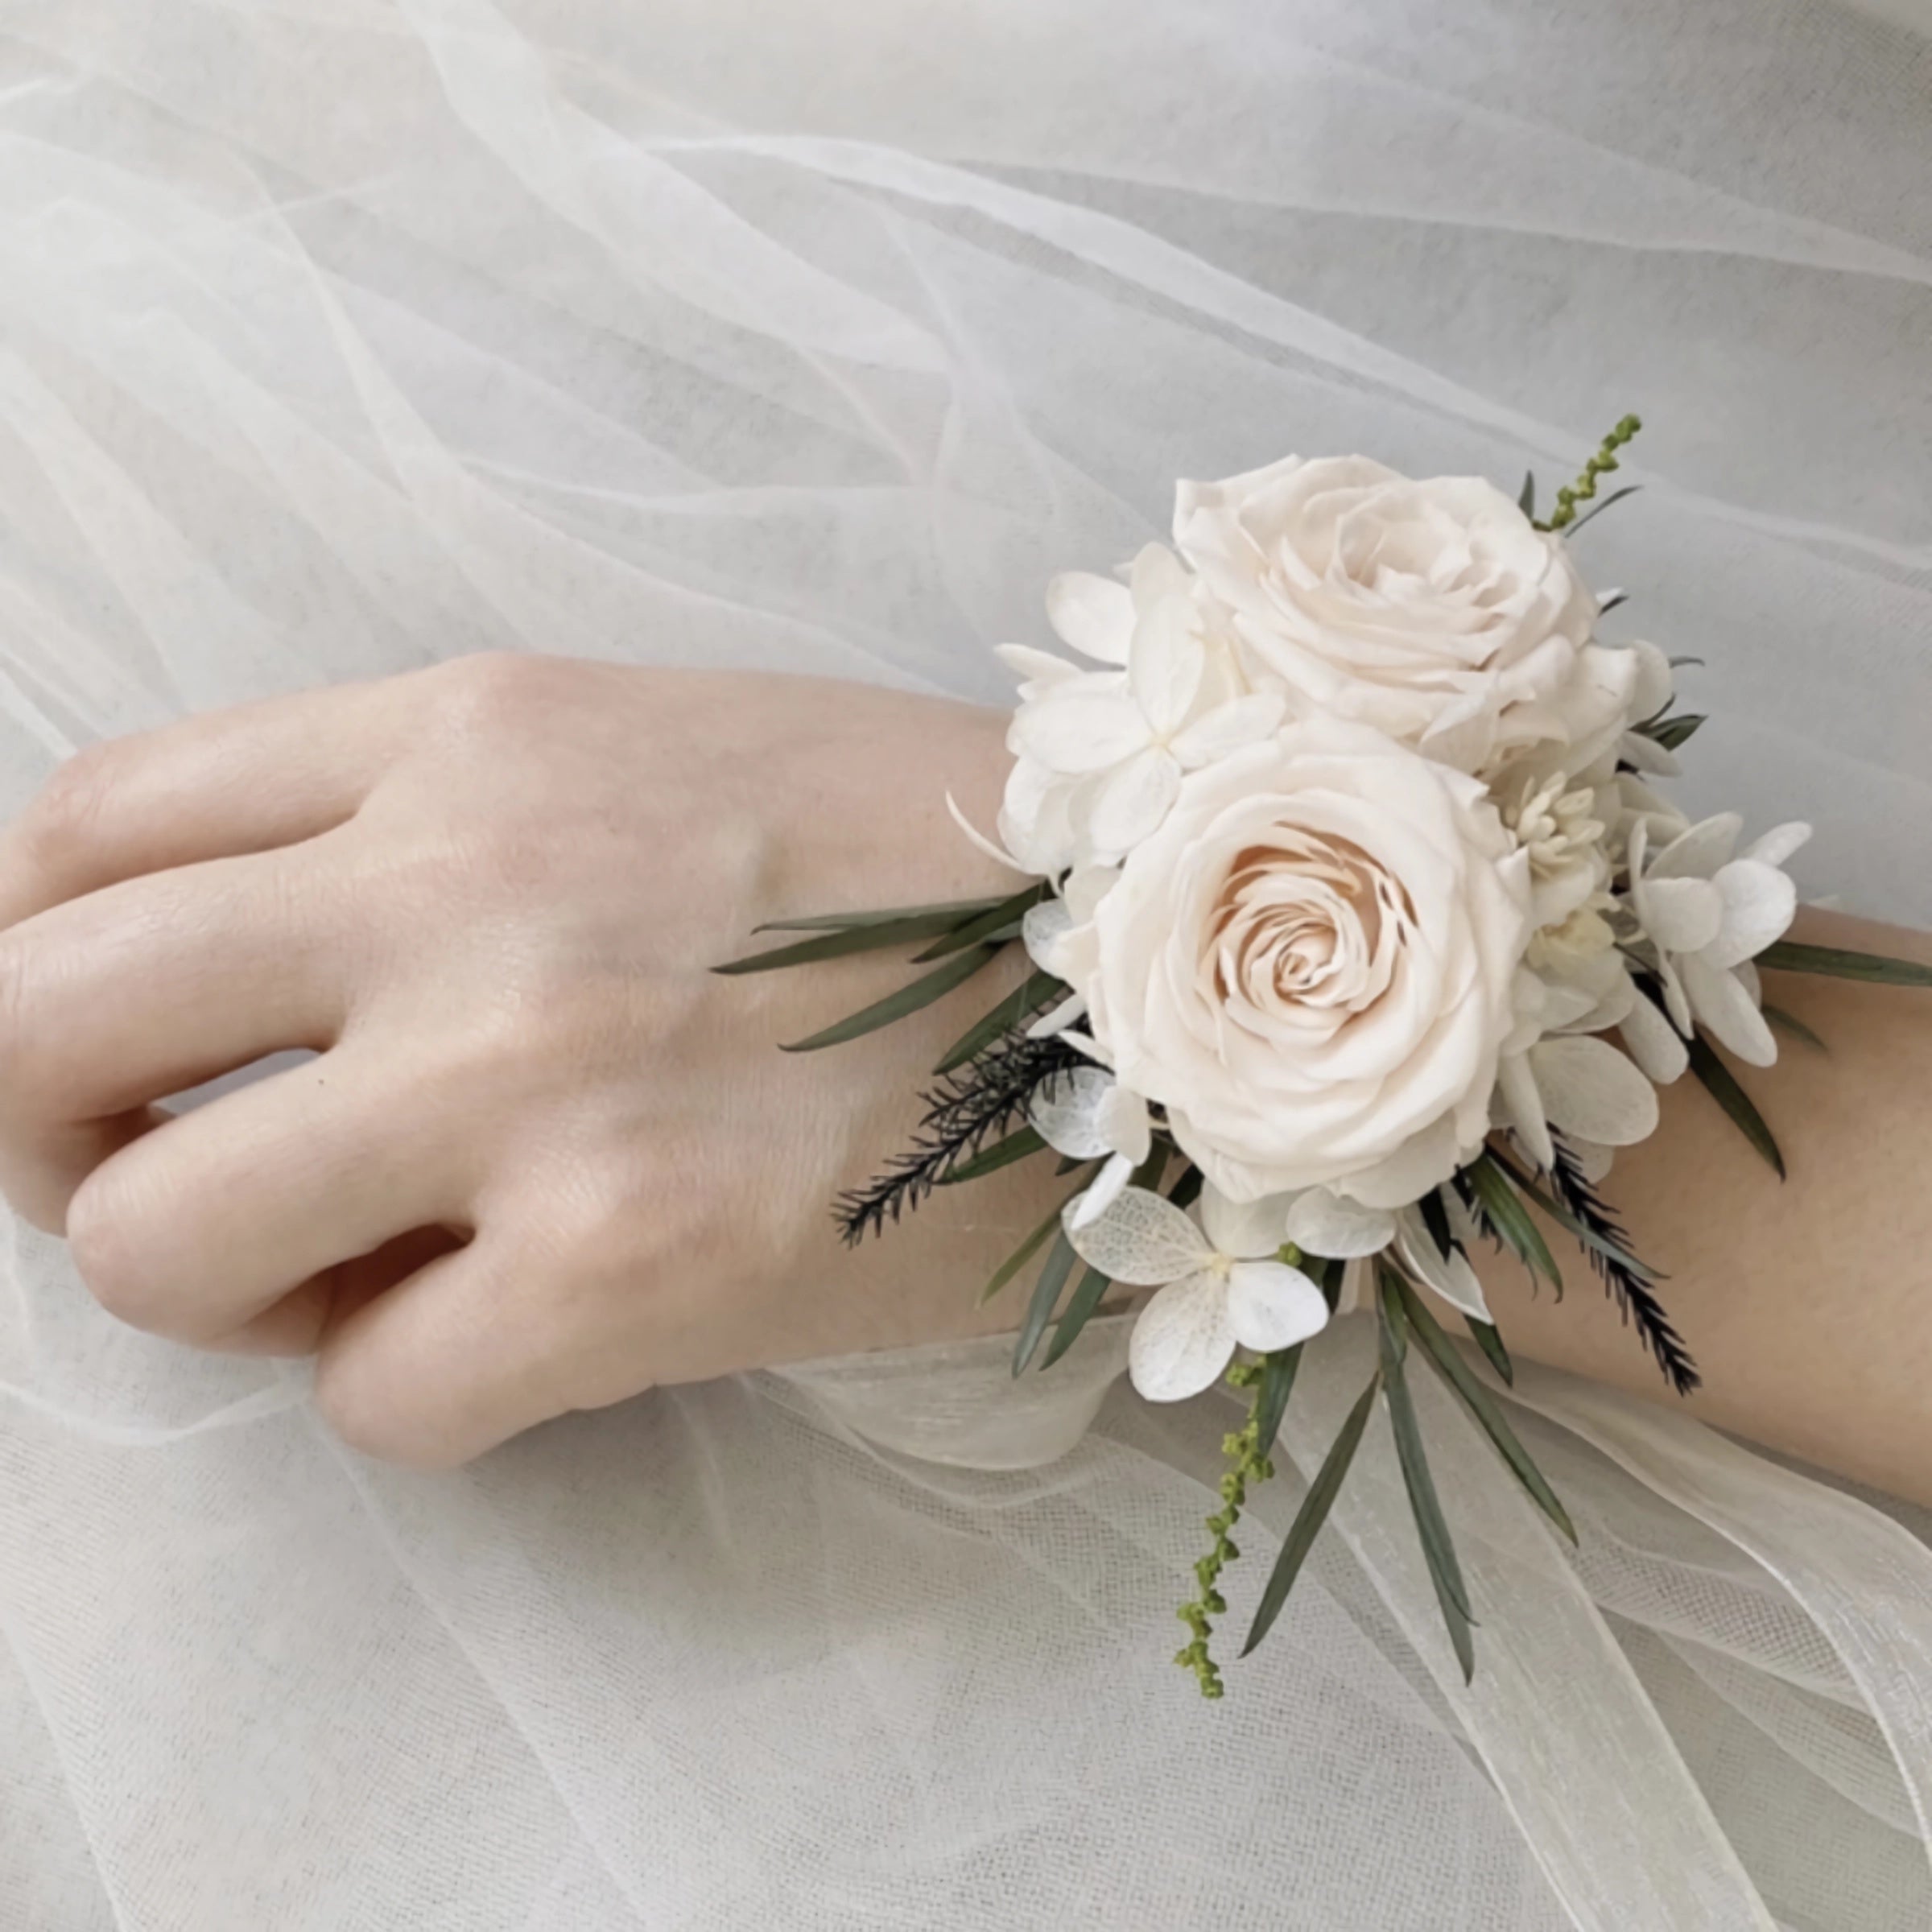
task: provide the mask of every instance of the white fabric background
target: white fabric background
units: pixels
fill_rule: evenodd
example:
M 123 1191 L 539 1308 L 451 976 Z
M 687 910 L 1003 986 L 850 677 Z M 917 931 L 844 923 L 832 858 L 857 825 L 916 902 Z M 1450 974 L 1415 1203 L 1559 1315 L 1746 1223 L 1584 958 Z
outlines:
M 621 659 L 807 668 L 996 699 L 990 642 L 1042 635 L 1040 588 L 1057 567 L 1106 567 L 1161 528 L 1174 476 L 1225 474 L 1295 448 L 1557 484 L 1626 408 L 1649 424 L 1624 473 L 1647 489 L 1576 539 L 1593 578 L 1636 592 L 1609 626 L 1707 658 L 1690 799 L 1818 822 L 1803 883 L 1856 907 L 1932 923 L 1932 50 L 1916 0 L 1855 11 L 1812 0 L 972 0 L 887 6 L 873 0 L 0 0 L 0 806 L 15 806 L 74 745 L 204 706 L 499 645 Z M 1484 1629 L 1472 1694 L 1446 1669 L 1381 1425 L 1288 1617 L 1212 1708 L 1168 1663 L 1226 1412 L 1149 1412 L 1117 1390 L 1076 1451 L 1035 1471 L 976 1474 L 865 1447 L 848 1426 L 887 1374 L 909 1439 L 983 1364 L 954 1354 L 678 1392 L 551 1426 L 455 1476 L 401 1476 L 341 1452 L 275 1371 L 203 1361 L 114 1327 L 88 1304 L 57 1245 L 9 1224 L 0 1331 L 0 1926 L 6 1932 L 600 1932 L 605 1927 L 1286 1926 L 1311 1931 L 1893 1928 L 1932 1922 L 1932 1566 L 1915 1528 L 1699 1430 L 1549 1377 L 1524 1378 L 1525 1426 L 1584 1531 L 1572 1565 L 1451 1414 L 1428 1417 Z M 1352 1392 L 1364 1338 L 1343 1323 L 1303 1379 L 1282 1460 L 1307 1467 Z M 1247 1537 L 1238 1629 L 1297 1488 L 1288 1470 Z

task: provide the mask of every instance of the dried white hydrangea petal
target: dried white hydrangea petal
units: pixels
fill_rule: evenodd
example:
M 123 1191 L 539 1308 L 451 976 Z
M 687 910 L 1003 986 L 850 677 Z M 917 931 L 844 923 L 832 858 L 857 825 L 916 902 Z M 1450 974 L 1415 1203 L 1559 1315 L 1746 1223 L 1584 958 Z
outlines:
M 1129 1187 L 1097 1220 L 1075 1229 L 1068 1214 L 1062 1217 L 1071 1241 L 1080 1257 L 1113 1281 L 1130 1286 L 1161 1286 L 1200 1269 L 1213 1259 L 1213 1253 L 1198 1226 L 1181 1210 L 1150 1190 Z
M 1188 1275 L 1163 1288 L 1140 1314 L 1129 1340 L 1129 1369 L 1133 1386 L 1144 1398 L 1156 1402 L 1182 1401 L 1204 1391 L 1219 1378 L 1232 1357 L 1236 1344 L 1224 1280 L 1204 1272 Z

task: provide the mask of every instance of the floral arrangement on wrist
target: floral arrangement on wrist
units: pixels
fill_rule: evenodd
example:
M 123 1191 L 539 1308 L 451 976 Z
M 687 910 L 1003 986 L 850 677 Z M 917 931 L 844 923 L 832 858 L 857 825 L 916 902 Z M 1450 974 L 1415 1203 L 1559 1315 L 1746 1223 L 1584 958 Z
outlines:
M 1179 1660 L 1220 1695 L 1208 1641 L 1248 1486 L 1263 1478 L 1306 1344 L 1344 1305 L 1368 1309 L 1379 1325 L 1378 1364 L 1308 1489 L 1263 1594 L 1245 1648 L 1272 1625 L 1341 1485 L 1378 1395 L 1386 1406 L 1422 1550 L 1463 1675 L 1474 1670 L 1470 1606 L 1406 1377 L 1418 1356 L 1446 1381 L 1555 1526 L 1575 1534 L 1478 1371 L 1419 1292 L 1452 1307 L 1503 1383 L 1513 1371 L 1468 1256 L 1487 1241 L 1561 1290 L 1561 1271 L 1531 1208 L 1575 1241 L 1679 1394 L 1699 1379 L 1645 1265 L 1596 1191 L 1617 1150 L 1655 1130 L 1660 1087 L 1692 1074 L 1781 1175 L 1777 1141 L 1724 1057 L 1767 1067 L 1790 1020 L 1762 1002 L 1760 966 L 1930 986 L 1932 972 L 1901 961 L 1784 942 L 1798 900 L 1785 866 L 1810 828 L 1778 825 L 1745 844 L 1736 813 L 1690 822 L 1656 787 L 1704 719 L 1675 708 L 1675 660 L 1652 644 L 1600 642 L 1598 620 L 1624 599 L 1593 593 L 1566 540 L 1626 489 L 1579 514 L 1640 424 L 1627 416 L 1540 522 L 1532 477 L 1516 500 L 1479 478 L 1408 479 L 1366 458 L 1290 459 L 1219 483 L 1178 485 L 1172 549 L 1150 543 L 1117 580 L 1071 572 L 1048 587 L 1048 619 L 1075 660 L 1013 643 L 998 653 L 1021 680 L 997 843 L 958 818 L 968 836 L 1029 881 L 1007 898 L 785 921 L 808 936 L 718 969 L 742 973 L 910 944 L 923 975 L 794 1050 L 850 1041 L 934 1002 L 1019 944 L 1032 970 L 942 1059 L 918 1143 L 836 1210 L 854 1242 L 926 1196 L 1028 1158 L 1058 1158 L 1069 1193 L 993 1276 L 990 1295 L 1039 1262 L 1014 1354 L 1014 1373 L 1060 1360 L 1112 1290 L 1151 1290 L 1131 1332 L 1130 1380 L 1151 1401 L 1189 1398 L 1223 1377 L 1249 1395 L 1249 1422 L 1225 1440 L 1229 1463 Z

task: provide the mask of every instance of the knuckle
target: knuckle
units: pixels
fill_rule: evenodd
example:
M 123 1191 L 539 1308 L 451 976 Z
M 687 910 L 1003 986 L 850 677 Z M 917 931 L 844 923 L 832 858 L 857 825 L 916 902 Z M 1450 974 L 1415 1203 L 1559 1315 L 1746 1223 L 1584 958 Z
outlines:
M 466 738 L 491 736 L 526 720 L 556 675 L 554 662 L 542 654 L 490 650 L 449 660 L 437 668 L 438 690 L 434 707 L 436 717 L 443 729 Z

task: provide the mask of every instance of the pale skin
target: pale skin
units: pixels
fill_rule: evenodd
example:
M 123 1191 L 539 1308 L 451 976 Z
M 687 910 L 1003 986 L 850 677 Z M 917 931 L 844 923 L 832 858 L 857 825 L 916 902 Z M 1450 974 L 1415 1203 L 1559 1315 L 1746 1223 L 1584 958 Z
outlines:
M 803 1056 L 776 1051 L 902 982 L 903 956 L 887 955 L 743 979 L 713 975 L 770 919 L 997 892 L 1020 881 L 973 851 L 946 817 L 945 791 L 989 824 L 1005 766 L 999 713 L 809 679 L 676 673 L 491 654 L 398 678 L 246 706 L 93 748 L 65 766 L 0 839 L 0 1187 L 26 1219 L 68 1240 L 81 1279 L 118 1319 L 196 1347 L 316 1356 L 318 1408 L 353 1446 L 423 1468 L 456 1465 L 559 1414 L 735 1370 L 1012 1327 L 1018 1294 L 981 1308 L 973 1289 L 1067 1188 L 1040 1162 L 935 1197 L 879 1242 L 842 1247 L 828 1204 L 905 1143 L 931 1063 L 1020 968 L 1005 960 L 931 1009 L 864 1042 Z M 1814 980 L 1779 984 L 1773 996 L 1827 1036 L 1830 1058 L 1795 1046 L 1752 1087 L 1781 1131 L 1793 1178 L 1782 1187 L 1687 1082 L 1666 1096 L 1661 1133 L 1620 1162 L 1612 1187 L 1709 1382 L 1692 1407 L 1707 1419 L 1897 1492 L 1932 1501 L 1932 1326 L 1922 1312 L 1932 1243 L 1925 1093 L 1932 1090 L 1932 996 Z M 1578 1259 L 1567 1300 L 1531 1299 L 1513 1264 L 1484 1263 L 1492 1300 L 1515 1352 L 1672 1400 Z M 291 1047 L 320 1055 L 182 1113 L 163 1104 L 203 1081 Z M 1805 937 L 1932 960 L 1926 938 L 1813 914 Z

